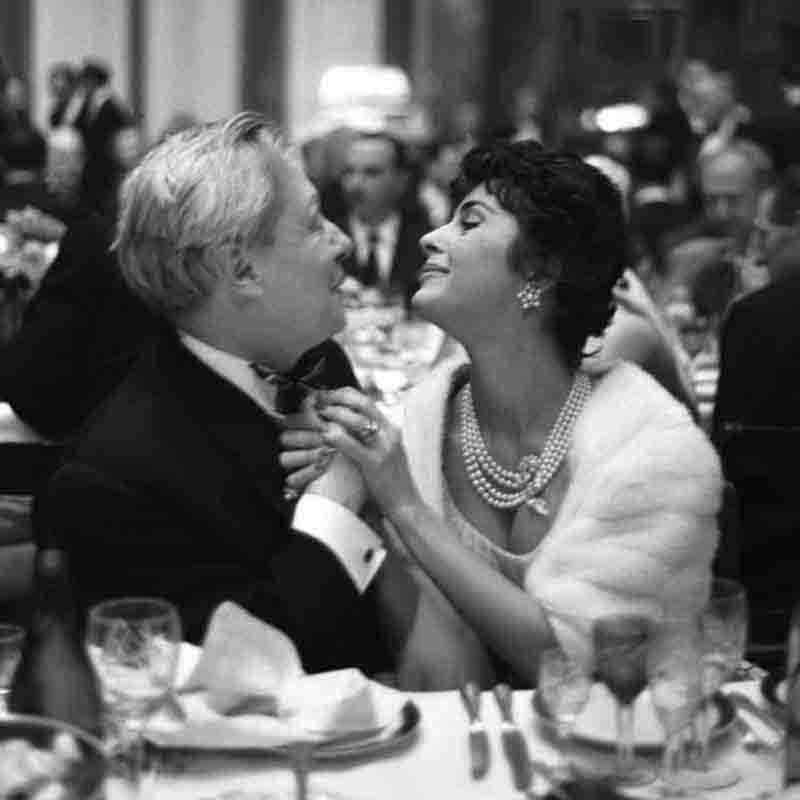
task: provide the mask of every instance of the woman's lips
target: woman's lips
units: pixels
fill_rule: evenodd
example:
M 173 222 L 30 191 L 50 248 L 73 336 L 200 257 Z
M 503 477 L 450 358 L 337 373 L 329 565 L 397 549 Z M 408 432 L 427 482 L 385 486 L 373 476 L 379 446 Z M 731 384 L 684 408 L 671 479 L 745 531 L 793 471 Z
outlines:
M 426 262 L 420 270 L 418 276 L 419 280 L 438 275 L 441 276 L 449 274 L 449 269 L 436 263 Z

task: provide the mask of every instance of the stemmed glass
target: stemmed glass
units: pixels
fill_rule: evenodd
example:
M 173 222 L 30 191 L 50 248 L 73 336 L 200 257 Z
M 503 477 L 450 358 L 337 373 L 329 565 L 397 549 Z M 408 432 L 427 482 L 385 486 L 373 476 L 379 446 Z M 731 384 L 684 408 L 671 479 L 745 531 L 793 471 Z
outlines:
M 102 602 L 90 609 L 86 633 L 86 644 L 90 660 L 96 672 L 112 730 L 116 733 L 118 752 L 127 763 L 132 782 L 137 789 L 141 784 L 144 756 L 144 730 L 147 720 L 169 697 L 175 677 L 182 634 L 179 613 L 171 603 L 159 598 L 127 597 Z
M 732 579 L 717 578 L 713 580 L 709 599 L 701 614 L 701 621 L 704 639 L 703 670 L 703 696 L 695 727 L 699 752 L 696 765 L 695 785 L 699 788 L 708 789 L 724 788 L 737 782 L 740 776 L 736 768 L 726 765 L 711 766 L 709 762 L 709 746 L 713 715 L 712 697 L 739 666 L 744 656 L 747 639 L 748 609 L 746 591 L 740 583 Z
M 22 649 L 25 636 L 25 629 L 15 624 L 0 624 L 0 715 L 7 712 L 7 697 L 11 690 L 12 681 L 21 657 Z
M 542 703 L 555 724 L 560 759 L 556 767 L 557 774 L 567 780 L 571 777 L 571 767 L 566 752 L 577 717 L 588 701 L 592 684 L 591 678 L 587 671 L 560 648 L 554 647 L 546 650 L 540 655 L 537 690 L 541 695 Z
M 655 777 L 654 772 L 636 762 L 634 750 L 634 702 L 647 684 L 647 651 L 657 620 L 653 617 L 642 614 L 621 614 L 604 615 L 594 620 L 592 631 L 596 676 L 609 690 L 617 701 L 617 754 L 614 780 L 620 786 L 638 786 L 651 782 Z
M 647 658 L 647 667 L 652 705 L 664 730 L 665 740 L 662 762 L 662 796 L 667 797 L 687 796 L 688 792 L 680 771 L 684 735 L 691 723 L 703 696 L 702 683 L 702 673 L 703 637 L 698 616 L 689 616 L 684 618 L 662 619 L 650 642 Z

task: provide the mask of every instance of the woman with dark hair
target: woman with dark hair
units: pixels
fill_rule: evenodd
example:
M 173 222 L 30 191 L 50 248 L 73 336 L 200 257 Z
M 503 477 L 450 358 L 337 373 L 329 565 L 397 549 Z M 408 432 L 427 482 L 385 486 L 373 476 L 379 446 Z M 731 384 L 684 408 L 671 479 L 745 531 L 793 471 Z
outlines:
M 620 196 L 606 177 L 574 155 L 549 151 L 532 142 L 494 143 L 472 149 L 465 157 L 457 183 L 461 200 L 451 222 L 421 238 L 427 257 L 412 307 L 461 342 L 467 355 L 441 364 L 407 398 L 401 430 L 392 425 L 369 398 L 350 388 L 324 393 L 317 399 L 318 431 L 285 431 L 282 461 L 290 488 L 305 484 L 316 446 L 330 446 L 355 463 L 386 521 L 386 547 L 414 579 L 416 602 L 406 612 L 397 680 L 404 689 L 449 689 L 470 678 L 487 687 L 499 677 L 534 684 L 539 652 L 556 640 L 578 657 L 587 656 L 593 616 L 616 611 L 698 610 L 705 600 L 717 538 L 716 515 L 722 481 L 715 452 L 683 406 L 638 367 L 622 362 L 596 375 L 581 366 L 586 338 L 603 332 L 613 312 L 612 291 L 625 266 L 626 237 Z M 382 572 L 386 620 L 404 618 L 389 558 Z

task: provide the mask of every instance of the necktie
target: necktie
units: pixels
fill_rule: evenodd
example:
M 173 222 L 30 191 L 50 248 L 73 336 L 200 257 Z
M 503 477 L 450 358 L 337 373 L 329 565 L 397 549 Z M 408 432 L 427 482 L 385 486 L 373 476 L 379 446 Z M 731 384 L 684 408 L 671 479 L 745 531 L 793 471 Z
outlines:
M 379 238 L 376 229 L 370 229 L 368 236 L 368 244 L 367 259 L 361 270 L 360 279 L 363 285 L 368 287 L 375 286 L 380 283 L 380 277 L 377 259 L 377 249 Z
M 285 414 L 292 414 L 297 412 L 308 394 L 316 389 L 324 388 L 319 381 L 325 366 L 325 356 L 319 358 L 310 365 L 302 358 L 295 367 L 287 373 L 280 373 L 269 367 L 254 362 L 249 364 L 258 377 L 276 388 L 275 408 L 278 413 Z

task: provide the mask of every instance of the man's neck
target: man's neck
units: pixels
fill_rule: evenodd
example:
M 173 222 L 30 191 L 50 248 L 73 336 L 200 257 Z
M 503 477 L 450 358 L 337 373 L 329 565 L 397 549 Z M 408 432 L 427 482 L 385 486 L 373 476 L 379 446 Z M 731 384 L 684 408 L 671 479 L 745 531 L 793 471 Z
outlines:
M 291 369 L 306 349 L 283 347 L 281 338 L 265 333 L 261 341 L 268 342 L 272 345 L 268 353 L 261 347 L 255 348 L 250 341 L 245 339 L 237 329 L 220 316 L 213 318 L 200 318 L 188 316 L 174 322 L 179 333 L 186 333 L 207 345 L 228 354 L 250 362 L 257 362 L 283 373 Z

